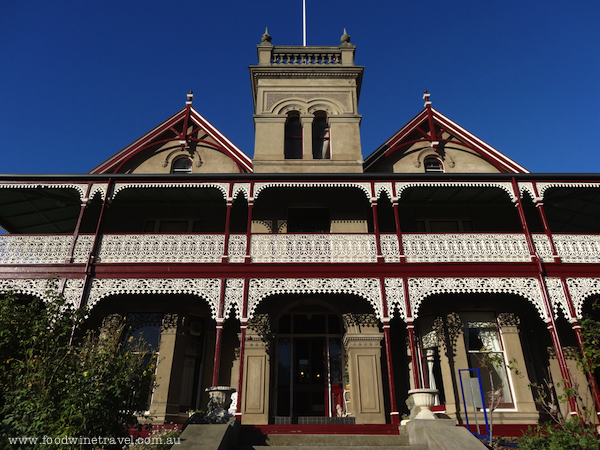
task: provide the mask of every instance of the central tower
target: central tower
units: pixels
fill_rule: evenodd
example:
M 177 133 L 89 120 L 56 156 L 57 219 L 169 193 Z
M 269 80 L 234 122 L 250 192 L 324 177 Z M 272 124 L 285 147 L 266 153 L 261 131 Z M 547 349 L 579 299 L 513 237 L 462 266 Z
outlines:
M 364 169 L 360 141 L 360 125 L 361 117 L 358 113 L 358 103 L 364 67 L 354 65 L 355 46 L 350 43 L 350 37 L 345 30 L 339 47 L 296 46 L 273 46 L 267 30 L 258 46 L 258 65 L 250 66 L 254 106 L 255 148 L 253 161 L 255 173 L 360 173 Z

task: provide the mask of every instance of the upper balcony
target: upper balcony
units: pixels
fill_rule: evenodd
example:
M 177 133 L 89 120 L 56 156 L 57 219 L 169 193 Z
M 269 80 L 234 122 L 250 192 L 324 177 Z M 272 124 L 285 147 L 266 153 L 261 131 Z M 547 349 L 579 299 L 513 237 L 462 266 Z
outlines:
M 544 262 L 598 263 L 600 252 L 600 191 L 597 183 L 539 183 L 520 181 L 516 189 L 507 181 L 393 181 L 369 180 L 360 177 L 355 180 L 249 180 L 174 182 L 152 182 L 80 183 L 13 184 L 2 186 L 0 201 L 1 222 L 12 234 L 0 234 L 0 265 L 18 265 L 87 263 L 94 249 L 93 262 L 98 264 L 177 263 L 223 264 L 308 263 L 508 263 L 531 262 L 536 255 Z M 100 229 L 95 246 L 95 229 Z M 525 222 L 529 232 L 522 230 Z

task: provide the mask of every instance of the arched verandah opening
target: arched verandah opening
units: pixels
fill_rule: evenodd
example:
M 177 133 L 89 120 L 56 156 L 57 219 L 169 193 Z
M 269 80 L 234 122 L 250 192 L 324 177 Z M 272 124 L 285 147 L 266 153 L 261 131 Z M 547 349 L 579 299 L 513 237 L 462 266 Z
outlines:
M 176 292 L 160 294 L 131 292 L 133 293 L 111 293 L 95 301 L 85 324 L 85 328 L 98 330 L 102 333 L 103 328 L 111 324 L 124 323 L 126 331 L 124 337 L 141 338 L 147 342 L 150 348 L 157 356 L 156 373 L 156 386 L 149 401 L 148 408 L 144 414 L 154 423 L 183 423 L 188 417 L 188 411 L 193 410 L 204 409 L 209 400 L 204 388 L 211 386 L 212 362 L 214 358 L 216 327 L 212 309 L 207 301 L 193 294 Z
M 390 411 L 386 361 L 382 348 L 383 335 L 378 317 L 380 313 L 359 295 L 320 292 L 308 293 L 281 293 L 264 297 L 253 311 L 253 318 L 249 320 L 246 335 L 242 412 L 245 423 L 315 423 L 385 423 Z M 253 379 L 252 389 L 247 383 Z
M 487 406 L 491 390 L 500 395 L 500 404 L 495 417 L 496 423 L 516 423 L 533 424 L 539 422 L 539 410 L 528 384 L 533 383 L 543 384 L 550 372 L 555 372 L 550 335 L 536 305 L 516 294 L 504 293 L 473 292 L 469 293 L 437 293 L 426 297 L 418 310 L 418 318 L 415 322 L 418 351 L 421 363 L 418 369 L 425 385 L 441 390 L 437 409 L 460 421 L 464 420 L 463 397 L 459 370 L 480 368 L 481 379 Z M 480 363 L 486 354 L 496 357 L 503 363 L 487 369 Z M 462 373 L 463 383 L 469 374 Z M 516 367 L 518 372 L 508 367 Z M 470 407 L 468 413 L 472 414 Z

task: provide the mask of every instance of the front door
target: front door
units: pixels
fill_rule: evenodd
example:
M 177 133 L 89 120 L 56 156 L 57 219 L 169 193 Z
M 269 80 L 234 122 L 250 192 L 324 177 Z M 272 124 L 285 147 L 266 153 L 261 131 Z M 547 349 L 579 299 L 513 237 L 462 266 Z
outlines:
M 342 359 L 340 325 L 339 317 L 332 314 L 303 314 L 289 314 L 282 317 L 283 326 L 278 334 L 277 347 L 277 358 L 276 415 L 296 418 L 300 416 L 336 416 L 340 399 L 336 396 L 342 385 Z

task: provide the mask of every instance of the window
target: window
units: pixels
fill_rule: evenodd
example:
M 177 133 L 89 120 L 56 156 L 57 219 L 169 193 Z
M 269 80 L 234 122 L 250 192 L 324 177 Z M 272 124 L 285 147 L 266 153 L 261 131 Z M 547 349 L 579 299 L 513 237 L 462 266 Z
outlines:
M 489 402 L 492 392 L 492 388 L 490 380 L 490 371 L 483 367 L 482 368 L 480 363 L 486 353 L 490 353 L 490 356 L 497 356 L 496 360 L 503 361 L 499 364 L 495 364 L 491 370 L 491 374 L 495 391 L 501 396 L 500 407 L 512 407 L 513 403 L 506 365 L 506 360 L 498 328 L 496 322 L 494 313 L 468 313 L 460 314 L 464 327 L 465 346 L 470 368 L 480 368 L 482 385 L 486 402 Z
M 288 224 L 287 231 L 291 233 L 313 232 L 318 233 L 330 233 L 330 221 L 329 210 L 326 208 L 290 208 L 288 211 Z
M 202 383 L 204 339 L 204 333 L 206 326 L 204 318 L 193 316 L 189 316 L 189 330 L 186 334 L 185 354 L 183 362 L 183 367 L 181 383 L 180 400 L 179 404 L 181 412 L 199 409 L 201 408 L 202 387 Z
M 425 158 L 424 163 L 425 172 L 428 173 L 443 173 L 444 171 L 443 165 L 440 159 L 434 156 L 429 156 Z
M 192 173 L 192 160 L 187 157 L 181 157 L 174 160 L 171 167 L 171 173 Z
M 331 155 L 330 154 L 329 127 L 326 114 L 322 112 L 316 113 L 312 128 L 312 143 L 313 159 L 330 159 Z
M 415 221 L 417 232 L 430 232 L 434 233 L 453 232 L 470 232 L 474 231 L 472 220 L 441 220 L 423 219 Z
M 155 357 L 155 374 L 160 360 L 160 352 L 159 354 L 163 317 L 163 313 L 149 313 L 129 312 L 126 316 L 126 322 L 129 327 L 126 338 L 126 343 L 134 348 L 138 343 L 143 342 L 148 345 L 149 354 L 145 355 L 144 359 L 144 363 L 149 363 L 152 358 Z M 146 410 L 142 414 L 148 414 L 152 400 L 153 392 L 150 391 L 146 406 Z
M 285 127 L 284 159 L 302 159 L 302 128 L 298 111 L 291 111 L 288 115 Z
M 202 232 L 202 221 L 196 220 L 146 220 L 144 227 L 144 232 L 153 233 L 175 233 L 198 232 Z

